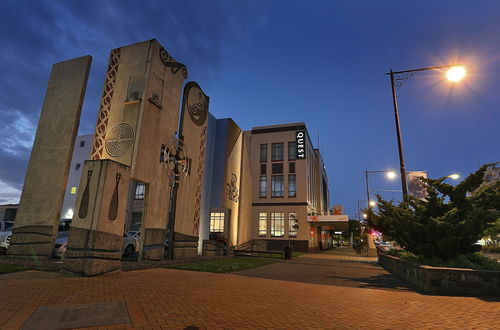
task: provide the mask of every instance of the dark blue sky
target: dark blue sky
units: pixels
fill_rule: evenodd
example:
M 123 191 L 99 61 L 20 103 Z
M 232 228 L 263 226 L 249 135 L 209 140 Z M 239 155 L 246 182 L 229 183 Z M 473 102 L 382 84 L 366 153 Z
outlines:
M 452 85 L 442 80 L 442 72 L 430 71 L 416 74 L 398 91 L 406 166 L 410 170 L 426 170 L 432 178 L 458 172 L 464 177 L 482 164 L 500 160 L 500 92 L 500 2 L 491 1 L 313 1 L 44 1 L 3 1 L 0 13 L 0 187 L 0 203 L 16 202 L 19 196 L 52 63 L 88 54 L 94 57 L 82 115 L 80 134 L 93 133 L 109 49 L 152 38 L 158 39 L 175 58 L 188 66 L 191 80 L 197 81 L 211 98 L 211 112 L 218 118 L 231 117 L 244 129 L 262 125 L 302 121 L 306 122 L 313 141 L 319 140 L 328 171 L 332 204 L 344 204 L 348 213 L 354 215 L 358 200 L 366 200 L 364 170 L 395 169 L 399 166 L 389 78 L 383 74 L 391 69 L 402 70 L 460 62 L 467 65 L 468 75 L 462 84 Z M 378 191 L 386 198 L 399 198 L 400 193 L 383 191 L 400 189 L 399 181 L 388 182 L 378 173 L 369 176 L 373 194 Z

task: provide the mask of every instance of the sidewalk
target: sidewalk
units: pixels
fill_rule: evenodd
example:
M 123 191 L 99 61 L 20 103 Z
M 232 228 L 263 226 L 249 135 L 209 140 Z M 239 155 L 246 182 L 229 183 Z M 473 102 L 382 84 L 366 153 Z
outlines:
M 326 276 L 326 284 L 307 283 L 299 281 L 269 279 L 230 274 L 213 274 L 160 268 L 122 272 L 89 278 L 61 276 L 57 274 L 32 271 L 0 276 L 0 329 L 17 329 L 38 317 L 45 317 L 45 322 L 52 322 L 51 329 L 71 324 L 81 328 L 94 326 L 90 329 L 183 329 L 189 326 L 193 329 L 199 328 L 222 329 L 244 328 L 249 329 L 276 328 L 311 329 L 387 329 L 470 328 L 493 329 L 498 328 L 498 312 L 500 308 L 500 301 L 489 299 L 422 295 L 406 289 L 380 286 L 380 282 L 366 282 L 371 278 L 386 275 L 373 261 L 366 259 L 359 261 L 357 256 L 336 255 L 342 250 L 333 250 L 325 253 L 310 254 L 276 264 L 283 266 L 282 272 L 293 272 L 294 264 L 297 270 L 295 275 L 281 274 L 289 276 L 307 275 L 308 268 L 312 280 Z M 107 320 L 99 326 L 90 322 L 97 319 Z M 53 306 L 61 306 L 62 314 L 55 314 Z M 122 307 L 125 314 L 114 318 L 113 313 L 119 313 Z M 319 275 L 313 275 L 315 269 L 324 271 Z M 87 316 L 90 309 L 93 317 Z
M 409 290 L 406 283 L 402 282 L 391 275 L 387 271 L 377 264 L 377 257 L 369 257 L 358 255 L 351 247 L 340 247 L 329 250 L 316 253 L 310 253 L 293 259 L 256 268 L 241 271 L 233 274 L 245 276 L 280 280 L 328 285 L 389 290 Z

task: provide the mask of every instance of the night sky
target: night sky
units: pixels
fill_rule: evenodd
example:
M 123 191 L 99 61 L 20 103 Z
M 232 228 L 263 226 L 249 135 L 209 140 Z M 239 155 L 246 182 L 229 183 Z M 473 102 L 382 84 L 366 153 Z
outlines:
M 453 85 L 443 80 L 443 72 L 429 71 L 419 73 L 410 78 L 398 92 L 406 169 L 428 171 L 430 177 L 441 177 L 455 172 L 464 177 L 485 163 L 500 161 L 500 20 L 500 1 L 372 1 L 144 1 L 16 1 L 2 0 L 0 19 L 0 203 L 18 202 L 52 64 L 88 54 L 94 56 L 78 134 L 93 134 L 110 49 L 145 40 L 155 38 L 179 61 L 187 65 L 190 79 L 197 81 L 211 98 L 210 111 L 218 118 L 231 117 L 245 131 L 255 126 L 304 121 L 316 146 L 318 142 L 327 166 L 332 204 L 344 204 L 348 214 L 355 216 L 358 200 L 366 200 L 364 170 L 399 170 L 399 165 L 390 84 L 385 72 L 458 63 L 465 64 L 469 73 L 462 83 Z M 372 194 L 379 193 L 386 199 L 400 199 L 400 180 L 388 181 L 380 174 L 372 174 L 369 180 Z

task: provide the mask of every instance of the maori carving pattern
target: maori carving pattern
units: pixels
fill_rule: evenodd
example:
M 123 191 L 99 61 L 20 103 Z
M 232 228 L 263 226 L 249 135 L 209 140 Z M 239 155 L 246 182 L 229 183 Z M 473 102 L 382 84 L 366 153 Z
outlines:
M 121 178 L 121 174 L 120 173 L 116 173 L 116 179 L 114 191 L 111 200 L 108 211 L 108 219 L 111 220 L 116 220 L 117 216 L 118 206 L 119 202 L 118 197 L 118 188 L 119 182 Z
M 134 142 L 134 131 L 131 125 L 124 123 L 119 123 L 112 128 L 106 138 L 105 147 L 107 154 L 113 157 L 120 157 L 124 155 L 132 146 Z
M 165 66 L 170 68 L 171 69 L 171 73 L 175 75 L 180 69 L 184 78 L 187 78 L 188 74 L 186 66 L 183 64 L 175 61 L 163 47 L 159 50 L 159 55 L 162 62 Z
M 233 201 L 237 203 L 239 195 L 238 194 L 238 189 L 236 185 L 237 180 L 237 176 L 233 173 L 231 176 L 231 182 L 226 184 L 226 195 L 228 199 Z
M 87 217 L 88 212 L 89 200 L 89 186 L 92 175 L 93 170 L 88 170 L 87 175 L 87 183 L 85 188 L 84 191 L 80 205 L 78 216 L 82 219 Z
M 195 201 L 194 208 L 195 212 L 193 222 L 193 235 L 198 236 L 199 232 L 199 228 L 201 205 L 201 198 L 203 178 L 204 168 L 204 159 L 206 144 L 206 137 L 207 125 L 201 131 L 200 138 L 199 153 L 198 160 L 198 164 L 196 182 Z
M 104 89 L 103 93 L 96 126 L 93 148 L 91 156 L 91 160 L 98 160 L 102 158 L 103 151 L 105 143 L 107 123 L 108 123 L 112 97 L 114 92 L 114 87 L 116 79 L 119 63 L 121 52 L 119 48 L 112 50 L 109 60 Z

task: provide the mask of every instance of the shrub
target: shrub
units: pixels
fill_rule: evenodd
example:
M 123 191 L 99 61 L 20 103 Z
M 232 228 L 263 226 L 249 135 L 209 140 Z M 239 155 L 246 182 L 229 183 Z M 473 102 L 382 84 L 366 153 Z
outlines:
M 369 212 L 368 221 L 371 227 L 392 237 L 401 247 L 417 256 L 422 256 L 429 260 L 435 258 L 442 260 L 448 260 L 480 250 L 480 246 L 475 243 L 483 236 L 485 231 L 500 218 L 500 182 L 488 185 L 483 185 L 483 176 L 487 169 L 494 164 L 489 164 L 482 167 L 459 184 L 454 186 L 444 183 L 445 177 L 436 180 L 430 179 L 422 179 L 427 185 L 427 196 L 425 200 L 417 199 L 409 196 L 397 205 L 390 201 L 385 201 L 378 195 L 378 213 Z

